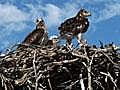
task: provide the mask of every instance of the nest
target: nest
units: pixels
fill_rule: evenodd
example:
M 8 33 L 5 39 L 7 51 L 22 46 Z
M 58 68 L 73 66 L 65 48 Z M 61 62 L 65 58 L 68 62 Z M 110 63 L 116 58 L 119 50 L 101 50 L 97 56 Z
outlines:
M 64 46 L 59 46 L 55 47 L 49 46 L 42 47 L 38 46 L 26 46 L 26 47 L 15 50 L 8 53 L 3 56 L 0 56 L 0 90 L 119 90 L 120 88 L 120 48 L 115 46 L 110 46 L 108 45 L 107 47 L 99 48 L 100 47 L 91 46 L 87 46 L 79 48 L 76 48 L 70 51 Z

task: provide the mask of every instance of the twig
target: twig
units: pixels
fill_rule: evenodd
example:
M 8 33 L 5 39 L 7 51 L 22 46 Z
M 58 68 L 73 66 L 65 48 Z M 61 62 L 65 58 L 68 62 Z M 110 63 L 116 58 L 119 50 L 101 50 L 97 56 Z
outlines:
M 82 74 L 80 74 L 80 80 L 81 90 L 85 90 L 84 80 L 82 78 Z
M 119 83 L 120 83 L 119 79 L 120 75 L 119 76 L 120 70 L 120 54 L 119 52 L 120 48 L 108 46 L 109 47 L 103 47 L 103 49 L 99 48 L 87 47 L 79 48 L 75 48 L 75 49 L 70 51 L 65 48 L 67 47 L 59 46 L 60 47 L 55 49 L 51 46 L 52 47 L 44 46 L 45 47 L 30 45 L 32 46 L 27 45 L 29 46 L 24 46 L 27 48 L 20 48 L 15 51 L 11 51 L 11 52 L 4 55 L 4 57 L 0 57 L 0 82 L 1 88 L 7 90 L 11 89 L 11 90 L 15 89 L 15 86 L 22 87 L 29 90 L 42 90 L 46 89 L 47 90 L 52 89 L 50 90 L 56 89 L 54 90 L 73 89 L 79 89 L 84 90 L 88 88 L 89 90 L 96 89 L 94 90 L 103 89 L 103 90 L 110 89 L 115 89 L 119 90 Z M 111 82 L 107 82 L 106 83 L 104 75 L 108 78 L 110 78 Z M 113 85 L 110 85 L 112 81 Z M 108 87 L 105 87 L 107 83 Z M 88 84 L 85 83 L 88 82 Z M 91 83 L 94 82 L 96 83 Z

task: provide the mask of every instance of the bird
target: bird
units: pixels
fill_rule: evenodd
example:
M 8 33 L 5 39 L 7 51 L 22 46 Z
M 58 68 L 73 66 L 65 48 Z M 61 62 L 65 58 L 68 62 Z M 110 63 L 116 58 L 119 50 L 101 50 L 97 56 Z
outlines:
M 59 45 L 57 45 L 59 41 L 59 37 L 55 35 L 54 35 L 50 37 L 46 45 L 47 46 L 53 46 L 51 47 L 55 48 Z
M 64 21 L 65 22 L 61 23 L 60 27 L 58 27 L 59 33 L 60 31 L 60 36 L 63 38 L 65 38 L 68 46 L 69 47 L 73 46 L 71 44 L 72 39 L 75 37 L 76 37 L 78 42 L 81 46 L 86 43 L 83 39 L 83 32 L 84 34 L 87 30 L 89 26 L 89 22 L 87 17 L 92 15 L 91 14 L 90 12 L 89 12 L 85 9 L 80 9 L 80 10 L 77 14 L 77 15 Z
M 48 37 L 47 28 L 46 28 L 44 20 L 41 18 L 37 18 L 36 23 L 36 28 L 30 33 L 28 35 L 23 41 L 22 44 L 33 45 L 38 45 L 42 46 L 46 45 L 46 44 L 48 41 Z M 18 48 L 22 46 L 21 45 L 19 46 L 18 47 Z

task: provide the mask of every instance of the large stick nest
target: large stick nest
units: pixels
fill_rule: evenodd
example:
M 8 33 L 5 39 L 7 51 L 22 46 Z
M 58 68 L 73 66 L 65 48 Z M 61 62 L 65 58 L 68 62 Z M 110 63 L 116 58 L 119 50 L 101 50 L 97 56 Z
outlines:
M 120 48 L 112 45 L 108 45 L 108 46 L 100 48 L 93 46 L 89 47 L 89 46 L 86 47 L 76 48 L 70 51 L 65 47 L 63 46 L 59 46 L 55 48 L 46 46 L 47 47 L 31 46 L 27 46 L 24 48 L 12 51 L 8 53 L 3 56 L 0 56 L 0 90 L 87 90 L 85 89 L 92 90 L 116 90 L 120 89 Z

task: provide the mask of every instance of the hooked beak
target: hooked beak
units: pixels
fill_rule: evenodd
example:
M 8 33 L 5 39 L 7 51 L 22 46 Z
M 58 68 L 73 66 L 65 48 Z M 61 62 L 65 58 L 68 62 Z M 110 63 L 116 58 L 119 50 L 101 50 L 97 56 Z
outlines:
M 91 13 L 88 13 L 88 16 L 91 16 Z

